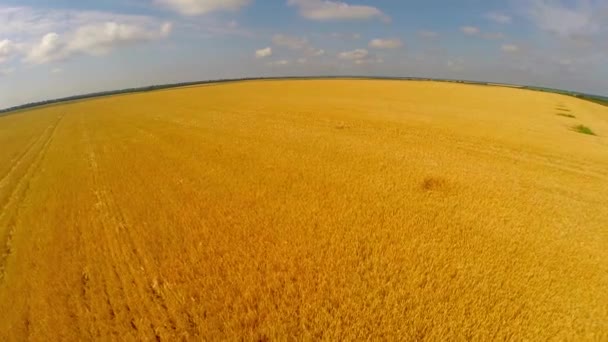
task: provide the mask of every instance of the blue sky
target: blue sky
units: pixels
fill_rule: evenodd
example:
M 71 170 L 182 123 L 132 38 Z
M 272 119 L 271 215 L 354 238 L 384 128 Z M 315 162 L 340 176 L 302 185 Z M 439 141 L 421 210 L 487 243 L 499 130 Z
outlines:
M 0 108 L 41 100 L 97 91 L 175 82 L 238 77 L 294 75 L 364 75 L 438 77 L 537 85 L 608 95 L 608 2 L 600 0 L 331 0 L 133 0 L 85 1 L 63 0 L 0 0 Z

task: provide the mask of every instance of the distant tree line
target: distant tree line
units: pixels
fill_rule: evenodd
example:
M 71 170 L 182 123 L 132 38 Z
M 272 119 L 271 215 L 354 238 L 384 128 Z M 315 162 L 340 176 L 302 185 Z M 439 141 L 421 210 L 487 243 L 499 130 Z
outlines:
M 0 110 L 0 115 L 32 108 L 66 102 L 75 101 L 92 98 L 124 94 L 131 93 L 146 92 L 165 89 L 213 83 L 232 82 L 247 80 L 255 80 L 252 78 L 243 78 L 241 79 L 223 79 L 203 81 L 187 82 L 160 85 L 156 85 L 116 90 L 91 93 L 78 95 L 56 99 L 34 102 L 7 108 Z
M 78 95 L 56 99 L 34 102 L 7 108 L 5 109 L 0 109 L 0 116 L 9 114 L 31 108 L 49 105 L 98 97 L 117 95 L 131 93 L 146 92 L 180 87 L 201 85 L 205 84 L 260 80 L 317 79 L 339 79 L 343 78 L 354 79 L 368 79 L 401 80 L 434 81 L 494 86 L 509 86 L 538 91 L 549 92 L 572 96 L 604 105 L 608 107 L 608 97 L 600 96 L 549 88 L 529 86 L 523 86 L 466 80 L 437 79 L 433 78 L 407 77 L 375 77 L 353 76 L 290 76 L 286 77 L 266 77 L 223 79 L 201 81 L 187 82 L 131 88 Z
M 601 96 L 569 91 L 562 90 L 549 88 L 537 87 L 529 86 L 525 86 L 522 88 L 538 91 L 556 93 L 576 97 L 585 100 L 593 102 L 606 106 L 608 106 L 608 97 Z

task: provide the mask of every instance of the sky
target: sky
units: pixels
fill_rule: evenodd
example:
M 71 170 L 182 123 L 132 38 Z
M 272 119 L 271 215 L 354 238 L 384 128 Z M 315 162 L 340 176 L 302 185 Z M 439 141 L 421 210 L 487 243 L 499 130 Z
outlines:
M 159 84 L 225 78 L 270 76 L 343 75 L 446 78 L 544 86 L 608 96 L 608 0 L 254 0 L 0 0 L 0 108 L 31 102 L 86 93 Z

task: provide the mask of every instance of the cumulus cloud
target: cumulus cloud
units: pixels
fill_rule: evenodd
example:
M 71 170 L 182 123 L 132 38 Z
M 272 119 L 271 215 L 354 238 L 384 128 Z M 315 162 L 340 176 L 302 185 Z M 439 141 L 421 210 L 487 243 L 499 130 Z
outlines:
M 608 15 L 601 16 L 602 10 L 608 11 L 608 6 L 605 2 L 587 1 L 579 1 L 570 6 L 563 5 L 559 2 L 542 0 L 532 0 L 527 8 L 527 12 L 528 16 L 536 26 L 542 30 L 550 32 L 564 37 L 587 36 L 598 34 L 608 29 Z
M 252 1 L 249 0 L 156 0 L 156 3 L 186 16 L 192 16 L 208 14 L 208 13 L 222 11 L 236 11 L 247 5 Z
M 285 66 L 289 64 L 289 61 L 287 60 L 279 60 L 275 61 L 268 63 L 269 66 Z
M 513 53 L 520 51 L 520 47 L 514 44 L 504 44 L 501 46 L 501 50 L 504 52 Z
M 272 56 L 272 49 L 271 47 L 267 47 L 262 49 L 256 50 L 255 55 L 256 58 L 263 58 Z
M 505 38 L 504 34 L 499 32 L 482 32 L 480 28 L 472 26 L 464 26 L 460 28 L 461 32 L 469 36 L 475 36 L 490 40 L 499 40 Z
M 375 63 L 379 64 L 384 62 L 382 59 L 376 56 L 365 49 L 356 49 L 351 51 L 345 51 L 338 54 L 338 58 L 342 60 L 351 61 L 353 64 L 360 65 L 374 64 Z
M 171 24 L 162 24 L 158 31 L 151 31 L 144 27 L 134 25 L 115 23 L 117 22 L 108 22 L 101 24 L 96 24 L 84 26 L 76 30 L 68 45 L 68 50 L 73 51 L 79 51 L 91 54 L 104 54 L 110 51 L 114 47 L 122 45 L 129 45 L 135 43 L 154 40 L 162 37 L 166 37 L 171 31 Z
M 11 44 L 12 55 L 22 55 L 24 61 L 34 64 L 40 64 L 67 59 L 76 54 L 98 55 L 106 53 L 115 48 L 122 47 L 163 38 L 168 36 L 172 30 L 172 23 L 164 23 L 152 17 L 137 15 L 129 15 L 97 11 L 59 10 L 46 10 L 27 7 L 0 7 L 0 35 L 12 37 L 20 42 Z
M 36 64 L 41 64 L 64 59 L 68 57 L 69 53 L 64 42 L 62 40 L 58 33 L 52 32 L 43 36 L 40 42 L 32 47 L 26 57 L 26 61 Z
M 461 32 L 462 32 L 467 35 L 477 35 L 480 33 L 480 29 L 478 27 L 468 26 L 465 26 L 461 27 Z
M 39 34 L 48 32 L 57 28 L 60 20 L 55 11 L 51 11 L 45 12 L 24 7 L 0 7 L 0 36 L 5 36 L 29 34 Z M 65 21 L 72 19 L 74 19 L 64 16 Z
M 503 24 L 508 24 L 512 22 L 512 18 L 509 16 L 502 13 L 495 12 L 491 12 L 484 15 L 485 18 L 496 23 Z
M 74 30 L 76 28 L 97 23 L 114 22 L 142 26 L 160 26 L 159 20 L 151 17 L 142 15 L 131 15 L 108 12 L 96 11 L 64 10 L 45 9 L 25 7 L 12 7 L 8 8 L 0 6 L 0 36 L 39 37 L 47 33 L 52 32 L 63 33 Z
M 203 20 L 188 20 L 179 24 L 181 28 L 194 31 L 198 34 L 211 37 L 230 35 L 252 38 L 255 34 L 251 30 L 241 27 L 239 23 L 235 20 L 227 21 L 218 20 L 217 18 L 208 17 Z
M 301 16 L 311 20 L 321 21 L 344 20 L 361 20 L 380 19 L 384 21 L 390 21 L 390 18 L 379 9 L 375 7 L 362 5 L 352 5 L 341 1 L 321 0 L 288 0 L 288 5 L 297 7 Z
M 370 41 L 369 46 L 369 47 L 379 49 L 394 49 L 399 48 L 403 46 L 403 42 L 400 39 L 396 38 L 391 38 L 387 39 L 374 39 Z
M 8 60 L 12 57 L 15 52 L 16 48 L 14 43 L 10 40 L 6 39 L 0 41 L 0 63 L 2 63 Z
M 349 51 L 345 51 L 338 54 L 338 58 L 345 60 L 358 60 L 363 59 L 369 56 L 369 51 L 365 49 L 357 49 L 355 50 Z
M 45 34 L 40 41 L 32 46 L 26 55 L 25 60 L 30 63 L 37 64 L 42 64 L 50 62 L 64 60 L 76 54 L 101 55 L 105 54 L 115 48 L 158 39 L 165 37 L 171 32 L 171 24 L 166 23 L 162 24 L 158 30 L 152 30 L 146 27 L 130 24 L 124 24 L 113 22 L 107 22 L 96 24 L 86 25 L 78 28 L 74 31 L 63 35 L 53 32 Z
M 608 34 L 608 3 L 604 0 L 573 0 L 567 2 L 563 0 L 529 0 L 526 4 L 521 6 L 519 10 L 541 34 L 540 36 L 546 41 L 543 48 L 528 47 L 518 53 L 520 59 L 530 60 L 530 70 L 552 76 L 545 76 L 552 79 L 559 79 L 563 71 L 567 71 L 578 78 L 581 85 L 593 79 L 597 80 L 599 73 L 608 63 L 608 42 L 606 38 Z

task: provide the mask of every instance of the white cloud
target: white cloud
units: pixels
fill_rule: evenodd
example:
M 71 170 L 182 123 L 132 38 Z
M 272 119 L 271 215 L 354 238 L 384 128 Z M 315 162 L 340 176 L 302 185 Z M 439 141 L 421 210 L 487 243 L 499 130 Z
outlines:
M 439 35 L 437 32 L 425 30 L 421 30 L 423 31 L 419 31 L 418 34 L 419 36 L 425 39 L 434 39 L 439 37 Z
M 15 44 L 10 40 L 6 39 L 0 41 L 0 63 L 2 63 L 10 59 L 16 51 L 15 52 L 16 49 Z
M 347 51 L 339 53 L 338 58 L 345 60 L 358 60 L 366 58 L 369 54 L 368 50 L 364 49 L 355 49 L 357 50 Z
M 307 59 L 305 58 L 301 58 L 297 59 L 297 62 L 300 64 L 305 64 L 307 63 Z
M 400 39 L 396 38 L 392 38 L 388 39 L 374 39 L 370 41 L 369 46 L 369 47 L 379 49 L 394 49 L 399 48 L 403 46 L 403 42 Z
M 204 15 L 212 12 L 225 11 L 236 11 L 247 5 L 252 1 L 249 0 L 156 0 L 157 3 L 183 15 L 189 16 Z
M 361 20 L 380 19 L 384 21 L 390 21 L 390 17 L 389 17 L 376 7 L 361 5 L 352 5 L 341 1 L 321 0 L 288 0 L 288 5 L 298 7 L 300 14 L 305 18 L 318 21 L 345 20 Z
M 608 16 L 601 16 L 602 9 L 608 12 L 608 7 L 605 2 L 595 1 L 579 1 L 570 6 L 563 5 L 558 1 L 536 0 L 531 0 L 526 9 L 528 16 L 536 26 L 542 30 L 547 31 L 565 37 L 588 36 L 598 34 L 608 29 Z
M 289 64 L 289 61 L 287 60 L 280 60 L 276 61 L 268 63 L 269 66 L 285 66 Z
M 17 42 L 28 42 L 37 41 L 44 35 L 50 32 L 55 32 L 62 35 L 72 32 L 79 27 L 110 22 L 154 28 L 162 25 L 163 21 L 157 17 L 142 15 L 131 15 L 99 11 L 63 10 L 22 7 L 5 8 L 0 5 L 0 40 L 7 38 Z M 233 20 L 225 21 L 213 16 L 207 16 L 203 18 L 185 19 L 177 23 L 181 30 L 187 30 L 194 34 L 217 35 L 235 35 L 251 37 L 253 33 L 246 29 L 239 27 L 239 23 Z M 161 29 L 161 33 L 167 35 L 173 31 L 173 25 L 167 22 Z
M 22 39 L 33 37 L 39 37 L 50 32 L 56 32 L 60 34 L 72 31 L 76 28 L 88 25 L 109 22 L 115 22 L 125 24 L 141 26 L 161 26 L 159 20 L 148 16 L 138 15 L 128 15 L 109 12 L 95 11 L 59 10 L 40 9 L 27 7 L 12 7 L 8 8 L 0 6 L 0 36 L 15 37 Z
M 272 49 L 271 47 L 267 47 L 262 49 L 256 50 L 255 55 L 256 58 L 263 58 L 272 56 Z
M 461 32 L 462 32 L 467 35 L 477 35 L 480 33 L 480 29 L 476 27 L 470 26 L 465 26 L 461 27 Z
M 80 51 L 85 53 L 98 55 L 107 53 L 114 47 L 122 45 L 154 40 L 162 37 L 166 37 L 171 31 L 171 24 L 163 23 L 158 31 L 151 31 L 144 27 L 133 25 L 111 22 L 100 24 L 96 24 L 84 26 L 77 29 L 68 45 L 68 50 L 73 51 Z
M 500 24 L 508 24 L 512 22 L 512 18 L 509 16 L 502 13 L 494 12 L 489 12 L 491 13 L 487 13 L 484 17 L 487 19 Z
M 54 74 L 59 74 L 63 72 L 63 69 L 59 68 L 53 68 L 52 70 L 51 68 L 51 73 Z
M 217 18 L 207 17 L 203 20 L 188 20 L 180 23 L 180 28 L 190 30 L 207 37 L 211 37 L 229 35 L 247 37 L 252 38 L 255 34 L 251 30 L 241 27 L 236 20 L 226 21 L 217 20 Z
M 25 61 L 35 64 L 42 64 L 66 59 L 76 54 L 101 55 L 108 53 L 115 48 L 163 38 L 167 36 L 171 30 L 171 24 L 165 23 L 157 30 L 153 31 L 146 27 L 130 24 L 122 24 L 114 22 L 103 23 L 86 25 L 78 28 L 74 31 L 63 35 L 53 32 L 44 35 L 40 41 L 32 46 L 26 54 Z
M 66 44 L 60 38 L 59 34 L 52 32 L 44 35 L 39 44 L 35 45 L 29 52 L 26 57 L 26 61 L 36 64 L 41 64 L 64 59 L 69 55 L 69 53 L 66 48 Z
M 504 52 L 513 53 L 520 51 L 520 47 L 514 44 L 504 44 L 501 46 L 501 50 Z
M 307 50 L 307 54 L 311 56 L 316 57 L 322 56 L 325 54 L 325 50 L 321 49 L 317 49 L 311 48 L 313 49 Z
M 477 36 L 485 39 L 494 40 L 498 40 L 503 39 L 505 38 L 504 34 L 503 34 L 499 32 L 482 32 L 478 27 L 470 26 L 464 26 L 460 28 L 461 32 L 465 34 L 466 35 L 473 36 Z
M 0 35 L 10 37 L 19 43 L 13 44 L 13 54 L 24 55 L 24 61 L 35 64 L 39 64 L 62 60 L 77 54 L 100 55 L 116 48 L 167 37 L 172 31 L 172 23 L 163 23 L 152 17 L 137 15 L 127 15 L 108 12 L 94 11 L 58 10 L 37 9 L 28 7 L 0 7 Z
M 36 10 L 25 7 L 0 7 L 0 35 L 5 36 L 18 36 L 45 33 L 55 29 L 59 24 L 60 18 L 57 16 L 55 11 L 44 11 Z M 74 19 L 64 15 L 64 19 L 67 21 Z
M 338 54 L 338 58 L 342 60 L 346 60 L 351 61 L 356 65 L 380 64 L 384 62 L 382 59 L 372 54 L 366 49 L 357 49 L 350 51 L 345 51 Z

